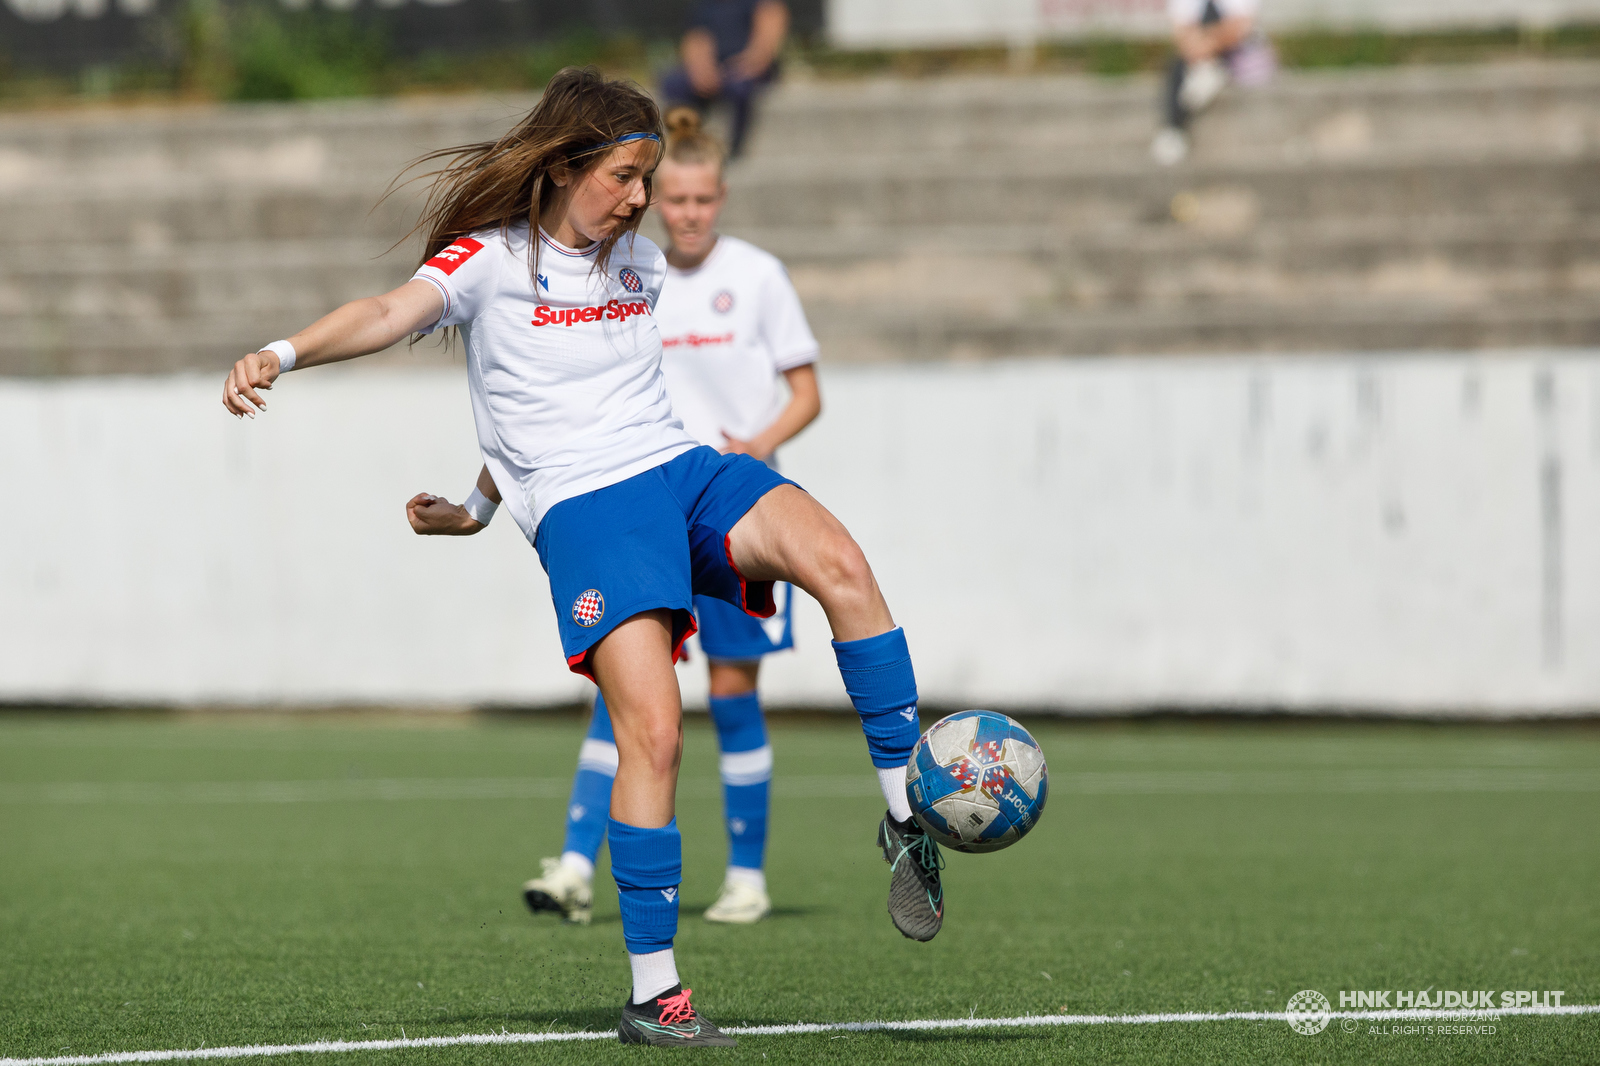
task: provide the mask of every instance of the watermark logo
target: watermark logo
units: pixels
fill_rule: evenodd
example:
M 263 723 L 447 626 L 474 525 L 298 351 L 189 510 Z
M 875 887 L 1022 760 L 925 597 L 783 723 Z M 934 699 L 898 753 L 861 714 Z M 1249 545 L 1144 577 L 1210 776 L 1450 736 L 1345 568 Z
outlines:
M 1376 990 L 1366 991 L 1340 991 L 1340 1009 L 1373 1010 L 1423 1010 L 1469 1011 L 1492 1009 L 1540 1009 L 1560 1006 L 1566 992 L 1559 990 L 1469 990 L 1435 990 L 1431 988 L 1419 991 Z
M 1371 990 L 1338 992 L 1339 1010 L 1334 1012 L 1329 999 L 1316 990 L 1302 990 L 1290 998 L 1285 1015 L 1288 1025 L 1301 1035 L 1318 1035 L 1337 1017 L 1340 1029 L 1347 1034 L 1366 1033 L 1379 1036 L 1418 1036 L 1428 1038 L 1466 1038 L 1496 1035 L 1500 1030 L 1494 1020 L 1506 1015 L 1563 1013 L 1564 990 L 1438 990 L 1430 989 L 1417 991 Z M 1565 1007 L 1566 1013 L 1581 1008 Z
M 1306 989 L 1296 993 L 1290 998 L 1286 1009 L 1288 1025 L 1302 1035 L 1315 1035 L 1323 1031 L 1328 1025 L 1332 1015 L 1330 1003 L 1323 994 L 1315 990 Z

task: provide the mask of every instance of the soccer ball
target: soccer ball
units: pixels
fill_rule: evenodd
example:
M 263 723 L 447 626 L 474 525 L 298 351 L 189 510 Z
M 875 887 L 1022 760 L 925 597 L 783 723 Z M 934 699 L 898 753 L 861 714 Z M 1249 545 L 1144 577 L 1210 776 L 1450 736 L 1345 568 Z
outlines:
M 1044 808 L 1048 791 L 1047 766 L 1037 742 L 1019 723 L 1002 714 L 978 709 L 955 713 L 938 721 L 918 740 L 907 767 L 907 796 L 916 821 L 938 842 L 957 851 L 973 853 L 993 851 L 1012 845 L 1033 828 Z

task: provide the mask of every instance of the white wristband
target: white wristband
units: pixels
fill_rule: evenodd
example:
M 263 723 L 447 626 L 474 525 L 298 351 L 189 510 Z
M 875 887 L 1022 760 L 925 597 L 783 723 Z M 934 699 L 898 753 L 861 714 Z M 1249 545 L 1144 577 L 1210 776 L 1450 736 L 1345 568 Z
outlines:
M 463 507 L 472 518 L 484 526 L 488 525 L 499 504 L 489 500 L 475 485 L 470 494 L 464 502 Z
M 296 350 L 288 340 L 279 340 L 262 347 L 259 351 L 271 351 L 280 358 L 280 373 L 286 373 L 294 368 L 297 356 Z

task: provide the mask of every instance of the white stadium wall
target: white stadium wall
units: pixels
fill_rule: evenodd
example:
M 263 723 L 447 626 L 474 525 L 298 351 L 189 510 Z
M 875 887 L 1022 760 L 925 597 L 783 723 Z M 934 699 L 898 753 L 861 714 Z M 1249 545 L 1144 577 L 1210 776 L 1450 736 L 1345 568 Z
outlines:
M 915 653 L 925 703 L 1073 711 L 1212 706 L 1504 714 L 1592 711 L 1600 706 L 1600 352 L 1452 356 L 1114 359 L 825 369 L 823 419 L 783 455 L 785 469 L 837 512 L 862 540 Z M 0 382 L 0 476 L 10 507 L 0 554 L 0 701 L 470 705 L 571 702 L 587 693 L 561 662 L 546 584 L 535 555 L 505 515 L 476 539 L 416 538 L 403 521 L 402 502 L 421 489 L 460 498 L 478 468 L 460 364 L 418 372 L 309 371 L 285 379 L 264 418 L 239 424 L 221 412 L 215 376 Z M 801 597 L 798 652 L 773 657 L 766 675 L 772 704 L 844 706 L 819 608 Z M 682 670 L 691 702 L 703 692 L 699 661 Z
M 826 0 L 826 29 L 831 44 L 849 49 L 971 46 L 975 44 L 1027 44 L 1041 40 L 1096 36 L 1161 36 L 1169 32 L 1165 0 Z M 1537 28 L 1600 21 L 1600 0 L 1261 0 L 1261 17 L 1268 30 L 1373 28 L 1398 32 L 1495 28 L 1506 26 Z

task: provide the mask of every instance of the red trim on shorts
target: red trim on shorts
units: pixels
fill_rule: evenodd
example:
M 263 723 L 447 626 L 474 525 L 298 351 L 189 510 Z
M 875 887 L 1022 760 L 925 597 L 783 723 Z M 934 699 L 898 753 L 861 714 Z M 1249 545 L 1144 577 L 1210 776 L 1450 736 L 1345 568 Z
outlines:
M 774 593 L 774 581 L 747 582 L 744 576 L 734 562 L 731 546 L 731 529 L 724 539 L 725 556 L 729 567 L 738 578 L 740 589 L 740 606 L 748 615 L 761 619 L 771 618 L 776 613 L 776 605 Z M 752 592 L 759 598 L 758 605 L 752 608 L 751 603 Z
M 672 654 L 672 661 L 675 665 L 687 656 L 685 645 L 688 638 L 698 632 L 698 624 L 692 611 L 674 609 L 672 613 L 677 616 L 680 612 L 689 619 L 684 631 L 675 638 Z M 597 639 L 596 644 L 575 655 L 567 657 L 566 661 L 570 671 L 578 674 L 598 683 L 589 664 L 589 660 L 594 648 L 599 643 Z
M 688 624 L 684 632 L 677 639 L 674 646 L 672 660 L 674 664 L 687 659 L 686 640 L 698 631 L 697 621 L 692 611 L 688 611 Z

